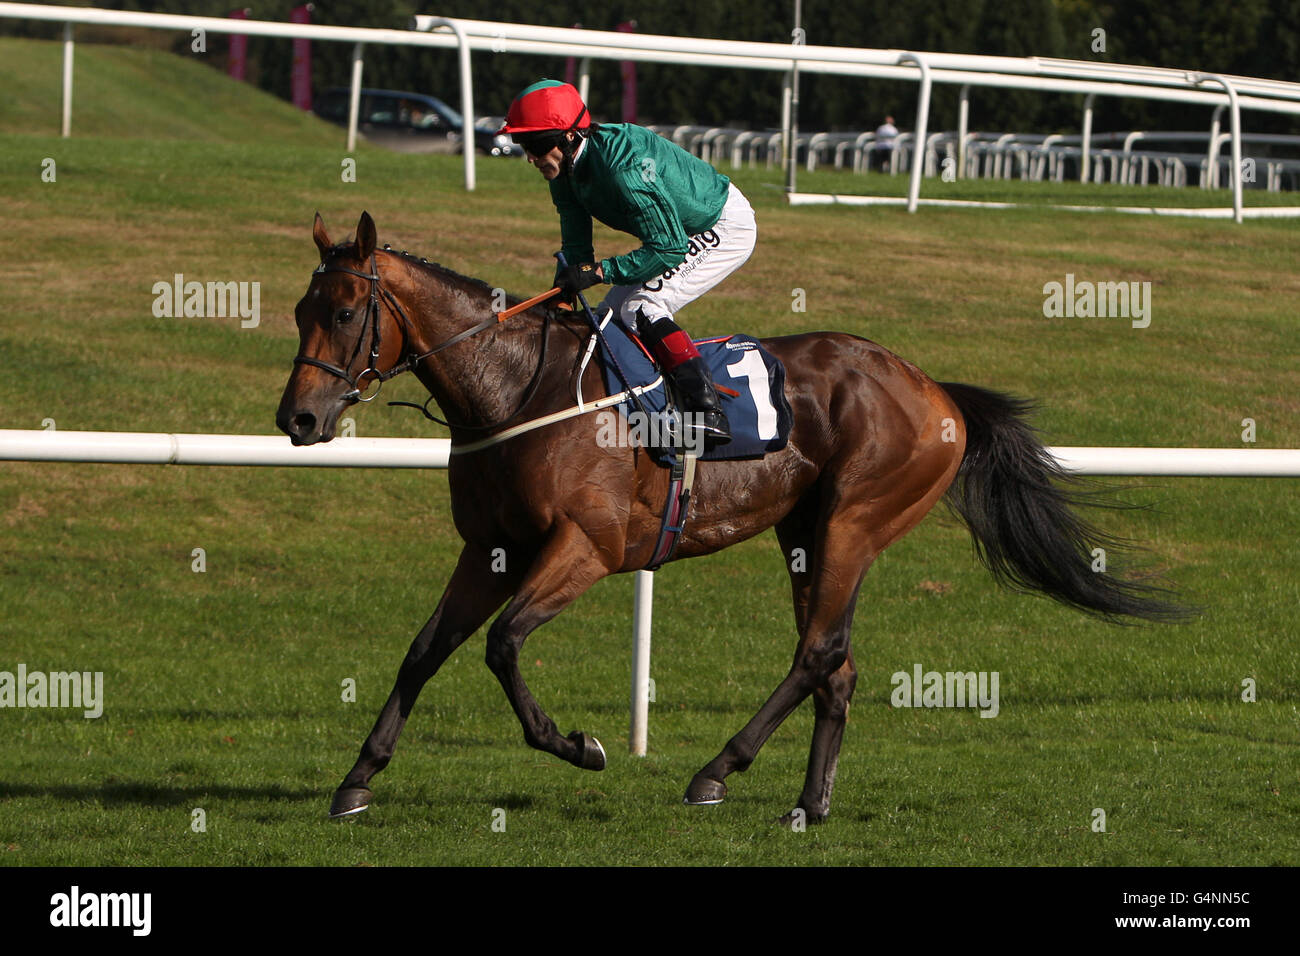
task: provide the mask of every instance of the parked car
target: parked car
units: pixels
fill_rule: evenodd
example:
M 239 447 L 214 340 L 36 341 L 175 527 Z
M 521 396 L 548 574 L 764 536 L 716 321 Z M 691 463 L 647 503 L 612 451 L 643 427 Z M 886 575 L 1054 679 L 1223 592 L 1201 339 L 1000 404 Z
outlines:
M 417 153 L 452 153 L 461 151 L 463 119 L 460 113 L 436 97 L 412 92 L 371 89 L 361 89 L 357 131 L 369 142 L 395 151 Z M 314 112 L 323 119 L 347 127 L 351 88 L 340 87 L 326 90 L 315 99 Z M 476 122 L 474 132 L 476 150 L 491 156 L 523 156 L 523 149 L 513 144 L 510 137 L 495 131 L 501 127 L 487 128 Z

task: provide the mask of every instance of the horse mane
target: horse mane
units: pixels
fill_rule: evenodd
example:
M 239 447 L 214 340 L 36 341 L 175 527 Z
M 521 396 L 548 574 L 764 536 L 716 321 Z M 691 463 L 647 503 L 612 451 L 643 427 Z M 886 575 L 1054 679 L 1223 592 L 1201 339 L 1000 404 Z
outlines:
M 387 243 L 379 247 L 376 251 L 384 251 L 403 258 L 407 263 L 466 291 L 477 291 L 489 297 L 495 293 L 497 287 L 492 286 L 484 280 L 464 275 L 429 259 L 417 256 L 404 250 L 397 250 Z M 359 257 L 355 239 L 349 239 L 332 246 L 329 257 L 349 253 L 355 258 Z M 523 301 L 522 297 L 516 296 L 506 292 L 507 306 Z

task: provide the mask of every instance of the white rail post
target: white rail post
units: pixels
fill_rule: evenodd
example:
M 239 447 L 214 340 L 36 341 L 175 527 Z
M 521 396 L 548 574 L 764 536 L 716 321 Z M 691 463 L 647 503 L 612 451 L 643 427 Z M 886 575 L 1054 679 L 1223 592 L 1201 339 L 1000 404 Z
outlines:
M 1231 122 L 1232 150 L 1232 165 L 1231 176 L 1233 195 L 1234 221 L 1239 224 L 1243 221 L 1240 106 L 1235 87 L 1223 76 L 1212 74 L 1194 74 L 1189 77 L 1195 86 L 1207 82 L 1217 83 L 1223 87 L 1228 96 Z
M 969 104 L 969 84 L 963 84 L 960 88 L 959 113 L 958 120 L 958 149 L 956 179 L 963 179 L 966 157 L 966 142 L 968 126 Z
M 61 132 L 62 138 L 70 138 L 70 131 L 73 89 L 73 60 L 74 54 L 73 23 L 69 21 L 65 25 L 64 37 L 63 76 L 63 90 Z
M 590 98 L 589 94 L 591 61 L 589 57 L 584 57 L 580 59 L 578 70 L 579 74 L 578 90 L 583 103 L 588 105 L 590 110 Z
M 908 203 L 908 213 L 915 213 L 918 206 L 922 169 L 924 161 L 924 149 L 926 144 L 931 83 L 931 74 L 929 66 L 923 57 L 914 53 L 902 53 L 897 61 L 901 64 L 908 61 L 917 65 L 921 73 L 921 81 L 914 139 L 915 145 L 909 186 Z
M 1221 115 L 1225 107 L 1221 104 L 1215 107 L 1212 117 L 1209 142 L 1207 150 L 1207 174 L 1202 183 L 1202 188 L 1218 188 L 1218 156 L 1221 127 Z
M 1090 178 L 1090 147 L 1093 117 L 1093 106 L 1096 94 L 1090 93 L 1085 96 L 1084 105 L 1081 144 L 1080 183 L 1088 183 Z
M 441 29 L 448 30 L 454 34 L 458 43 L 458 61 L 461 92 L 462 131 L 464 163 L 464 179 L 466 191 L 473 191 L 476 185 L 475 162 L 475 136 L 470 48 L 468 40 L 462 27 L 454 20 L 443 17 L 434 17 L 431 22 L 431 29 Z
M 790 150 L 789 145 L 792 139 L 791 124 L 792 72 L 788 71 L 783 75 L 781 127 L 782 131 L 781 142 L 781 162 L 783 169 L 787 161 Z M 768 166 L 771 162 L 769 157 Z
M 647 752 L 648 735 L 647 731 L 650 678 L 652 605 L 653 601 L 653 571 L 640 570 L 635 573 L 635 583 L 633 617 L 634 621 L 634 646 L 631 697 L 631 723 L 629 737 L 629 750 L 633 756 L 645 756 Z
M 1133 144 L 1147 135 L 1144 131 L 1132 131 L 1125 137 L 1122 148 L 1123 152 L 1121 180 L 1128 185 L 1136 185 L 1132 152 Z
M 1036 172 L 1035 181 L 1051 180 L 1055 172 L 1057 158 L 1050 148 L 1056 141 L 1064 138 L 1062 134 L 1050 134 L 1045 136 L 1039 147 L 1040 152 L 1036 161 Z
M 362 57 L 364 44 L 359 42 L 354 45 L 352 59 L 352 69 L 347 140 L 346 151 L 351 152 L 355 149 L 358 123 L 362 70 L 363 62 Z
M 785 188 L 787 193 L 794 193 L 797 188 L 797 149 L 799 94 L 799 63 L 797 58 L 791 61 L 790 75 L 791 81 L 789 113 L 789 137 L 786 144 L 788 155 L 786 167 L 786 181 Z M 801 0 L 795 0 L 795 24 L 792 34 L 792 43 L 796 48 L 804 44 L 804 32 L 801 26 Z M 810 161 L 812 156 L 812 145 L 810 140 L 808 152 Z
M 1016 134 L 1010 133 L 999 136 L 993 144 L 993 173 L 991 178 L 998 179 L 1010 178 L 1005 171 L 1010 168 L 1010 164 L 1007 160 L 1007 147 L 1015 138 Z

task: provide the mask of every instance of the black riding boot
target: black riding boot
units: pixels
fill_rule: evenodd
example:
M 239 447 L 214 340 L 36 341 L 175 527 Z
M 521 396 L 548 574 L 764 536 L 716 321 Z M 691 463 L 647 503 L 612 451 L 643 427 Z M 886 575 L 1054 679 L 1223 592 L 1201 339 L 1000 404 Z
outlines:
M 668 317 L 650 323 L 643 313 L 638 313 L 638 326 L 642 338 L 654 354 L 663 373 L 670 378 L 680 394 L 688 418 L 687 433 L 699 431 L 704 451 L 731 442 L 730 427 L 708 370 L 689 336 Z M 698 440 L 690 443 L 698 445 Z
M 685 406 L 684 411 L 687 416 L 688 432 L 693 428 L 702 431 L 705 451 L 731 442 L 731 434 L 728 420 L 722 409 L 720 400 L 703 359 L 697 356 L 687 360 L 668 373 L 676 386 Z

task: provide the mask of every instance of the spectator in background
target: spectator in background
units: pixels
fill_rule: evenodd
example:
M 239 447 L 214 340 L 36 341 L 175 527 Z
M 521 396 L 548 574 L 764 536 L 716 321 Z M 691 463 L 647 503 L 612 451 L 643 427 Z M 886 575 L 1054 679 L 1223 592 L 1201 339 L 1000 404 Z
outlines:
M 887 171 L 891 164 L 896 139 L 899 133 L 892 116 L 886 116 L 885 121 L 875 130 L 875 141 L 872 151 L 873 167 L 882 172 Z

